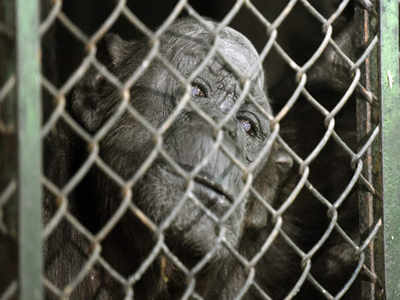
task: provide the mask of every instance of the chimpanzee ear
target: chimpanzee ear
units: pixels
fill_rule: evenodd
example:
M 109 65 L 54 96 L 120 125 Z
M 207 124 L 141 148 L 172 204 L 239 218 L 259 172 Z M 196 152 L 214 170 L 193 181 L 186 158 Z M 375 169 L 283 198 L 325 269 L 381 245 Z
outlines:
M 269 159 L 264 167 L 257 176 L 253 185 L 256 190 L 264 199 L 266 201 L 273 206 L 278 196 L 283 183 L 288 177 L 293 166 L 293 159 L 283 147 L 277 144 L 274 144 Z M 247 211 L 247 228 L 259 229 L 264 227 L 268 224 L 269 214 L 266 208 L 259 200 L 252 196 L 249 200 Z
M 104 95 L 105 91 L 112 89 L 113 87 L 107 80 L 104 75 L 99 72 L 94 66 L 87 71 L 84 77 L 77 85 L 74 89 L 71 95 L 71 101 L 69 101 L 69 109 L 75 120 L 79 122 L 85 129 L 91 133 L 96 132 L 108 117 L 110 113 L 110 107 L 112 107 L 112 101 L 118 101 L 111 97 L 108 101 L 100 101 Z M 115 34 L 107 34 L 98 44 L 97 58 L 112 72 L 116 72 L 123 61 L 132 53 L 131 48 L 134 43 L 125 41 Z
M 71 94 L 69 104 L 69 110 L 73 118 L 90 133 L 94 133 L 99 127 L 102 122 L 102 118 L 100 98 L 94 85 L 94 82 L 98 81 L 95 76 L 100 76 L 93 70 L 89 70 L 86 76 L 74 89 Z
M 127 58 L 130 52 L 130 49 L 132 42 L 128 42 L 124 40 L 119 36 L 115 34 L 109 33 L 103 38 L 103 40 L 98 43 L 98 56 L 100 60 L 107 65 L 111 65 L 116 66 L 118 65 Z
M 92 133 L 96 132 L 109 114 L 110 108 L 116 100 L 112 97 L 107 101 L 101 101 L 106 91 L 112 89 L 112 87 L 100 72 L 95 67 L 91 67 L 86 73 L 84 77 L 77 84 L 72 91 L 67 106 L 67 108 L 76 121 L 88 131 Z
M 277 167 L 279 174 L 280 172 L 281 180 L 284 180 L 293 166 L 293 160 L 289 153 L 281 147 L 279 146 L 272 158 Z

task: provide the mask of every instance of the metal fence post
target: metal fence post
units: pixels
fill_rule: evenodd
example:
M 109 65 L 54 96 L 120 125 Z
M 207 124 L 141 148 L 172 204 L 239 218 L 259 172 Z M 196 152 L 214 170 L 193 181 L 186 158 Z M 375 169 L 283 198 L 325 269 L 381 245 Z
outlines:
M 16 0 L 17 72 L 17 90 L 18 136 L 18 175 L 19 219 L 19 270 L 20 280 L 19 288 L 21 300 L 31 299 L 36 300 L 42 299 L 42 253 L 41 249 L 42 237 L 41 204 L 42 196 L 40 180 L 41 176 L 41 149 L 40 126 L 41 103 L 40 88 L 40 51 L 39 16 L 39 1 Z
M 363 159 L 364 166 L 363 170 L 363 174 L 374 187 L 374 193 L 366 189 L 361 188 L 357 191 L 359 202 L 359 221 L 360 235 L 364 238 L 366 233 L 373 227 L 375 222 L 381 218 L 383 213 L 382 188 L 381 140 L 379 136 L 366 152 Z M 364 86 L 370 93 L 370 100 L 367 102 L 365 97 L 358 95 L 356 107 L 357 111 L 357 129 L 358 143 L 361 143 L 366 137 L 371 135 L 378 124 L 380 124 L 381 110 L 378 99 L 375 95 L 379 94 L 379 80 L 378 75 L 379 71 L 378 52 L 377 45 L 370 53 L 363 66 L 362 79 Z M 379 230 L 375 237 L 364 251 L 365 255 L 364 271 L 373 273 L 377 278 L 370 281 L 360 280 L 360 299 L 384 299 L 384 269 L 383 230 Z M 362 33 L 357 35 L 358 40 L 357 45 L 361 49 L 372 42 L 376 36 L 376 32 L 379 20 L 379 15 L 369 12 L 361 7 L 355 8 L 358 23 L 357 32 Z M 378 0 L 373 3 L 378 7 Z
M 41 89 L 40 60 L 39 5 L 45 1 L 35 0 L 15 0 L 17 53 L 16 66 L 17 96 L 11 97 L 16 105 L 18 118 L 17 128 L 18 140 L 18 149 L 14 152 L 18 159 L 18 166 L 14 168 L 18 174 L 18 184 L 19 214 L 18 218 L 19 254 L 19 299 L 25 300 L 30 299 L 36 300 L 43 299 L 43 278 L 48 277 L 50 282 L 58 280 L 43 272 L 42 261 L 42 201 L 41 180 L 42 176 L 41 145 Z M 389 300 L 399 299 L 400 293 L 400 229 L 400 181 L 400 132 L 400 103 L 399 71 L 399 57 L 398 0 L 382 0 L 380 8 L 380 49 L 375 49 L 367 60 L 365 68 L 366 75 L 365 85 L 368 91 L 378 94 L 378 81 L 380 85 L 379 93 L 382 100 L 382 131 L 383 141 L 382 148 L 384 160 L 384 174 L 383 180 L 374 173 L 373 164 L 380 159 L 380 154 L 375 156 L 376 145 L 365 144 L 367 149 L 371 146 L 366 155 L 370 162 L 364 162 L 367 181 L 383 183 L 385 195 L 385 225 L 386 293 Z M 153 232 L 160 233 L 159 248 L 154 248 L 146 266 L 151 264 L 150 260 L 159 255 L 158 251 L 164 247 L 165 257 L 172 261 L 191 280 L 195 274 L 184 269 L 175 256 L 170 255 L 167 245 L 164 240 L 164 230 L 168 227 L 165 222 L 161 224 L 153 224 L 149 220 L 130 199 L 131 193 L 128 193 L 117 213 L 111 217 L 114 219 L 95 234 L 80 224 L 71 210 L 66 209 L 62 211 L 63 217 L 69 218 L 70 229 L 86 237 L 93 246 L 94 251 L 86 251 L 81 258 L 82 267 L 77 275 L 71 272 L 66 286 L 59 286 L 57 281 L 53 284 L 55 293 L 62 297 L 76 298 L 75 291 L 80 292 L 76 287 L 93 273 L 99 265 L 123 286 L 128 287 L 127 298 L 132 296 L 136 282 L 146 272 L 146 268 L 141 268 L 127 279 L 117 274 L 101 255 L 100 248 L 106 237 L 125 212 L 129 211 L 135 214 Z M 42 84 L 55 98 L 65 100 L 65 96 L 87 70 L 90 66 L 99 68 L 99 73 L 111 82 L 112 74 L 107 72 L 96 59 L 93 45 L 103 37 L 105 32 L 117 21 L 120 13 L 125 15 L 133 25 L 143 30 L 144 35 L 150 40 L 160 42 L 161 28 L 155 34 L 145 28 L 128 8 L 127 1 L 119 0 L 114 12 L 96 33 L 88 37 L 84 28 L 69 21 L 65 6 L 62 6 L 62 1 L 52 1 L 59 22 L 64 23 L 66 29 L 87 46 L 89 52 L 80 67 L 81 73 L 63 72 L 69 75 L 65 85 L 58 90 L 50 84 L 46 84 L 46 72 L 43 73 Z M 375 274 L 379 276 L 384 267 L 380 260 L 376 263 L 375 256 L 382 252 L 374 250 L 375 244 L 367 241 L 361 251 L 360 267 L 353 272 L 354 276 L 336 295 L 332 295 L 317 282 L 320 274 L 309 273 L 312 261 L 316 261 L 315 251 L 326 250 L 322 242 L 309 251 L 312 254 L 305 253 L 293 241 L 289 244 L 303 261 L 307 261 L 307 268 L 287 298 L 294 297 L 307 277 L 321 293 L 321 297 L 332 299 L 340 298 L 352 284 L 362 267 L 370 267 L 372 280 Z M 124 190 L 130 190 L 136 182 L 133 178 L 127 183 L 104 162 L 98 159 L 98 153 L 93 151 L 83 167 L 68 184 L 66 195 L 81 181 L 84 173 L 94 164 Z M 360 192 L 359 201 L 361 210 L 359 212 L 361 232 L 369 232 L 379 215 L 374 215 L 380 208 L 381 201 L 377 204 L 369 189 L 367 193 Z M 54 115 L 67 122 L 71 130 L 85 140 L 88 145 L 96 145 L 89 150 L 100 147 L 99 142 L 116 123 L 120 116 L 116 113 L 108 124 L 110 128 L 99 131 L 94 137 L 78 126 L 68 113 L 68 109 L 60 106 L 60 116 Z M 369 131 L 371 123 L 375 126 L 378 107 L 372 107 L 360 98 L 358 104 L 358 136 L 361 140 Z M 311 184 L 307 179 L 308 173 L 304 173 L 302 184 L 308 183 L 308 188 L 321 203 L 326 205 L 329 210 L 336 213 L 343 200 L 349 196 L 346 191 L 336 200 L 337 207 L 323 197 Z M 330 37 L 333 28 L 332 23 L 336 17 L 327 20 L 306 1 L 298 1 L 327 28 L 326 41 L 330 40 L 331 46 L 336 44 L 334 36 Z M 121 105 L 120 113 L 124 110 L 154 134 L 162 148 L 162 136 L 164 131 L 152 127 L 143 121 L 143 117 L 136 111 L 133 105 L 127 104 L 126 109 Z M 276 31 L 280 23 L 286 18 L 296 1 L 289 1 L 288 9 L 271 25 L 254 7 L 253 11 L 270 31 Z M 165 30 L 186 5 L 189 12 L 193 12 L 187 1 L 179 1 L 175 8 L 162 28 Z M 353 297 L 359 299 L 372 299 L 377 292 L 374 284 L 362 283 L 362 296 Z M 320 100 L 309 97 L 308 101 L 322 112 L 322 116 L 334 121 L 337 111 L 333 113 L 323 108 L 323 102 L 319 103 Z M 225 25 L 232 21 L 242 4 L 252 8 L 251 1 L 237 1 L 224 20 Z M 308 68 L 299 67 L 283 50 L 279 53 L 294 71 L 303 76 Z M 149 56 L 148 62 L 154 58 L 165 59 L 164 67 L 173 72 L 175 66 L 166 60 L 159 48 L 154 47 L 153 56 Z M 358 8 L 356 10 L 364 25 L 375 20 L 375 15 L 370 18 L 364 9 Z M 240 298 L 252 284 L 261 291 L 264 287 L 259 288 L 250 276 L 237 297 Z M 336 136 L 344 154 L 356 157 L 350 148 Z M 146 167 L 136 171 L 134 178 L 140 178 L 152 164 L 149 159 Z M 173 160 L 166 154 L 165 149 L 155 149 L 171 166 Z M 296 163 L 307 168 L 315 158 L 303 160 L 299 158 Z M 192 81 L 180 75 L 177 79 L 181 85 L 188 86 Z M 135 75 L 141 76 L 148 67 L 144 67 L 136 74 L 130 76 L 131 85 L 136 82 Z M 359 71 L 359 65 L 343 54 L 349 64 Z M 333 231 L 334 225 L 341 230 L 338 221 L 332 218 L 332 226 L 326 237 Z M 369 31 L 365 31 L 364 35 L 360 35 L 362 42 L 369 42 Z M 356 244 L 345 234 L 341 236 L 356 249 Z M 77 2 L 73 4 L 77 16 L 82 6 Z M 200 298 L 192 287 L 185 294 L 193 293 L 193 298 Z M 344 9 L 349 1 L 343 1 L 338 10 L 338 16 L 341 12 L 340 7 Z M 375 78 L 374 68 L 380 68 L 380 78 Z M 379 52 L 381 63 L 377 66 L 375 53 Z M 118 83 L 116 87 L 125 93 L 125 85 Z M 244 266 L 253 272 L 254 268 L 253 262 Z M 315 153 L 320 152 L 326 143 L 321 143 L 321 147 L 314 149 Z M 57 120 L 49 121 L 49 128 L 54 127 Z M 315 53 L 315 58 L 322 55 L 322 48 Z M 364 118 L 363 112 L 371 113 L 372 117 Z M 188 174 L 182 171 L 182 178 L 190 179 Z M 95 5 L 95 1 L 87 1 L 86 6 Z M 60 222 L 61 218 L 55 221 L 52 231 Z M 280 219 L 284 210 L 280 210 L 276 214 Z M 164 129 L 170 126 L 172 122 L 163 124 Z M 276 117 L 276 124 L 280 123 L 282 118 Z M 173 208 L 177 215 L 180 206 Z M 347 95 L 342 105 L 351 98 Z M 207 63 L 214 62 L 210 55 Z M 280 49 L 278 42 L 274 42 L 276 48 Z M 293 193 L 294 197 L 287 197 L 294 199 L 299 192 Z M 227 244 L 228 249 L 238 250 Z M 355 91 L 349 87 L 349 95 Z M 292 108 L 286 103 L 287 111 Z M 4 0 L 9 4 L 15 1 Z M 328 136 L 332 135 L 333 125 Z M 182 198 L 180 204 L 187 200 Z M 64 250 L 61 244 L 60 253 Z M 50 18 L 49 24 L 55 20 Z M 213 127 L 219 130 L 213 122 Z M 364 263 L 364 253 L 367 259 Z M 220 32 L 214 31 L 215 36 Z M 304 94 L 308 93 L 304 87 Z M 282 235 L 286 235 L 283 228 Z M 290 240 L 288 234 L 286 241 Z M 60 244 L 54 243 L 58 248 Z M 376 32 L 371 29 L 371 34 Z M 201 67 L 195 72 L 200 72 Z M 52 287 L 47 283 L 47 288 Z M 349 184 L 350 189 L 354 186 Z
M 384 213 L 386 281 L 386 292 L 388 300 L 392 300 L 399 299 L 400 293 L 400 188 L 400 119 L 399 56 L 399 34 L 398 25 L 399 21 L 398 10 L 398 1 L 381 1 L 380 6 L 381 23 L 380 24 L 380 57 L 381 63 L 380 80 L 381 88 L 383 140 L 382 144 L 383 156 L 383 177 L 384 199 Z

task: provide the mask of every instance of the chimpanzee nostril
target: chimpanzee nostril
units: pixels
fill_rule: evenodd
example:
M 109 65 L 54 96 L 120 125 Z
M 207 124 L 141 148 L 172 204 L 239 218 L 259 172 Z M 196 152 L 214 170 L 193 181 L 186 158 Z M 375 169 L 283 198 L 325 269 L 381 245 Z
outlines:
M 237 129 L 236 122 L 234 120 L 230 119 L 225 123 L 223 127 L 225 133 L 226 132 L 229 136 L 231 139 L 236 140 L 237 136 Z

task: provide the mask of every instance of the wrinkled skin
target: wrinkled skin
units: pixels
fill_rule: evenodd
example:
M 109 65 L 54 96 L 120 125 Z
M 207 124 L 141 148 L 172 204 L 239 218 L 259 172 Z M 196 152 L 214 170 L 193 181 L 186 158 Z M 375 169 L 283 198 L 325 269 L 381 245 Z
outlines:
M 190 172 L 209 154 L 209 162 L 195 175 L 193 192 L 200 201 L 218 216 L 222 216 L 244 187 L 243 175 L 239 168 L 220 150 L 212 151 L 215 141 L 213 128 L 189 107 L 184 109 L 163 136 L 163 147 L 174 161 L 185 171 Z M 109 166 L 126 180 L 132 177 L 155 147 L 154 138 L 134 117 L 124 114 L 102 140 L 100 146 L 100 155 Z M 161 224 L 172 211 L 182 197 L 187 185 L 184 179 L 177 175 L 177 171 L 159 155 L 155 161 L 137 185 L 133 189 L 134 202 L 157 224 Z M 170 115 L 182 96 L 182 88 L 177 81 L 159 62 L 154 62 L 131 90 L 133 107 L 156 128 L 160 128 Z M 230 111 L 240 95 L 240 83 L 220 59 L 214 59 L 194 80 L 192 84 L 193 101 L 209 116 L 216 122 L 220 122 Z M 270 130 L 268 121 L 251 102 L 246 100 L 232 119 L 228 121 L 223 130 L 223 143 L 232 154 L 246 166 L 255 160 L 266 143 Z M 212 38 L 198 26 L 186 21 L 173 26 L 162 41 L 161 52 L 183 75 L 189 76 L 205 57 Z M 183 242 L 187 244 L 202 256 L 213 248 L 219 229 L 197 207 L 192 201 L 187 201 L 167 232 L 174 236 L 183 236 Z M 270 112 L 266 96 L 263 91 L 263 79 L 256 52 L 245 38 L 233 30 L 227 29 L 223 33 L 218 47 L 224 54 L 227 60 L 249 77 L 256 71 L 261 73 L 253 87 L 251 92 L 260 105 L 264 107 L 265 111 Z M 94 133 L 114 111 L 114 106 L 119 100 L 119 93 L 112 86 L 105 86 L 101 94 L 96 97 L 87 98 L 79 93 L 84 89 L 78 88 L 72 97 L 72 111 L 84 127 Z M 113 65 L 111 71 L 117 71 L 121 80 L 126 80 L 142 60 L 140 53 L 141 49 L 137 47 L 139 59 L 131 54 L 135 49 L 135 45 L 123 41 L 115 36 L 110 36 L 107 41 Z M 227 234 L 226 238 L 233 246 L 237 244 L 240 234 L 245 202 L 242 202 L 226 224 Z M 108 207 L 113 200 L 106 198 L 102 204 Z M 102 84 L 101 79 L 96 79 L 94 91 L 98 92 L 96 84 Z M 245 128 L 249 123 L 252 127 L 247 133 Z M 128 56 L 123 58 L 125 52 Z
M 248 273 L 229 252 L 226 247 L 216 244 L 220 235 L 244 256 L 250 259 L 257 253 L 269 235 L 273 225 L 264 206 L 251 197 L 245 197 L 221 227 L 212 222 L 190 198 L 181 207 L 174 220 L 165 230 L 165 241 L 170 249 L 188 268 L 192 267 L 211 250 L 218 247 L 201 273 L 196 274 L 196 291 L 207 299 L 234 299 L 247 279 Z M 215 215 L 220 217 L 225 213 L 244 186 L 243 174 L 221 149 L 213 152 L 216 135 L 211 126 L 187 105 L 163 135 L 163 148 L 182 169 L 188 172 L 209 154 L 209 161 L 193 179 L 193 195 Z M 124 113 L 101 140 L 99 149 L 101 158 L 119 175 L 127 180 L 134 176 L 156 145 L 153 136 L 131 115 Z M 160 226 L 178 204 L 187 187 L 186 183 L 161 154 L 138 179 L 132 190 L 132 201 L 153 222 Z M 162 63 L 155 59 L 130 90 L 130 104 L 156 128 L 162 125 L 182 98 L 185 88 L 170 74 Z M 97 167 L 93 167 L 70 197 L 69 208 L 88 229 L 96 234 L 117 209 L 126 193 Z M 102 242 L 102 255 L 113 268 L 126 277 L 137 271 L 159 238 L 129 211 Z M 91 134 L 95 134 L 115 112 L 121 100 L 120 93 L 103 77 L 91 68 L 73 92 L 67 108 L 73 118 Z M 214 58 L 202 72 L 193 80 L 190 92 L 193 101 L 216 122 L 220 122 L 240 96 L 241 80 L 218 58 Z M 223 128 L 223 144 L 244 166 L 248 166 L 266 144 L 271 130 L 267 118 L 246 100 Z M 179 21 L 162 37 L 160 53 L 187 78 L 204 58 L 213 40 L 212 36 L 199 26 L 189 21 Z M 45 250 L 48 277 L 62 287 L 73 280 L 91 253 L 91 245 L 81 236 L 65 225 L 53 234 Z M 276 299 L 283 299 L 301 275 L 301 260 L 279 236 L 256 266 L 256 280 L 265 291 Z M 178 299 L 189 284 L 187 278 L 162 251 L 134 287 L 135 299 Z M 275 145 L 270 155 L 265 155 L 253 173 L 255 177 L 254 185 L 264 198 L 277 209 L 290 193 L 299 179 L 292 174 L 289 184 L 282 189 L 292 165 L 290 157 Z M 316 206 L 311 194 L 299 198 L 283 217 L 284 229 L 302 249 L 310 249 L 327 226 L 326 209 Z M 113 35 L 106 37 L 98 52 L 98 57 L 116 77 L 124 82 L 140 66 L 149 50 L 147 42 L 126 42 Z M 51 169 L 48 175 L 54 181 L 61 173 L 60 187 L 75 173 L 87 155 L 87 145 L 65 128 L 58 132 L 58 141 L 51 140 L 54 158 L 47 164 L 65 165 L 66 170 Z M 250 77 L 259 68 L 256 51 L 244 37 L 230 29 L 225 29 L 217 47 L 225 56 L 246 77 Z M 95 267 L 88 277 L 72 292 L 73 299 L 122 299 L 125 291 L 103 268 Z M 352 253 L 344 257 L 348 251 L 323 249 L 313 259 L 313 267 L 324 279 L 324 286 L 331 287 L 333 282 L 342 287 L 347 278 L 342 276 L 341 265 L 349 266 L 351 272 L 354 261 Z M 269 100 L 263 91 L 263 75 L 260 71 L 249 92 L 269 114 Z M 318 299 L 320 293 L 306 285 L 298 295 L 298 299 Z M 264 299 L 259 293 L 251 289 L 246 295 L 247 299 Z M 296 124 L 296 132 L 309 132 Z M 248 132 L 249 124 L 257 126 Z M 62 244 L 62 254 L 56 254 Z
M 86 245 L 84 238 L 73 232 L 64 224 L 60 224 L 52 235 L 48 244 L 45 248 L 46 264 L 46 270 L 53 282 L 56 282 L 58 286 L 63 286 L 74 278 L 90 254 L 90 245 Z M 76 165 L 80 164 L 86 152 L 87 144 L 76 146 L 79 142 L 72 138 L 73 134 L 67 129 L 60 130 L 57 127 L 57 132 L 50 137 L 50 150 L 45 152 L 45 159 L 47 163 L 47 173 L 51 174 L 50 178 L 60 186 L 64 185 L 66 181 L 76 170 Z M 291 56 L 297 59 L 301 62 L 309 58 L 315 49 L 314 40 L 318 45 L 321 39 L 319 26 L 315 27 L 319 34 L 310 34 L 310 30 L 314 30 L 311 23 L 318 22 L 306 12 L 306 24 L 302 18 L 302 5 L 297 5 L 296 9 L 300 11 L 299 13 L 291 13 L 288 20 L 283 23 L 279 30 L 280 43 L 289 51 Z M 338 244 L 337 239 L 332 239 L 331 247 L 324 247 L 313 262 L 316 278 L 324 277 L 322 283 L 331 291 L 332 282 L 336 291 L 342 287 L 348 276 L 343 273 L 350 274 L 355 265 L 355 259 L 353 253 L 348 254 L 348 243 Z M 278 290 L 278 297 L 285 293 L 286 288 L 292 286 L 293 278 L 298 278 L 298 264 L 289 251 L 277 243 L 265 256 L 258 270 L 258 278 L 264 278 L 263 288 L 267 288 L 273 292 Z M 326 103 L 333 98 L 331 89 L 340 93 L 349 86 L 350 76 L 345 64 L 332 48 L 328 46 L 320 60 L 308 73 L 308 80 L 310 88 L 329 88 L 328 92 L 322 97 L 316 97 Z M 252 243 L 250 247 L 257 248 L 253 243 L 264 240 L 269 231 L 261 227 L 267 220 L 265 211 L 259 203 L 249 201 L 245 212 L 246 216 L 244 220 L 239 247 L 243 253 L 251 253 L 248 242 Z M 309 244 L 308 240 L 314 241 L 320 234 L 319 230 L 316 234 L 306 226 L 301 227 L 291 226 L 298 220 L 308 221 L 323 230 L 326 223 L 320 221 L 319 215 L 325 215 L 325 209 L 315 209 L 309 206 L 309 202 L 305 201 L 306 210 L 301 203 L 289 211 L 284 223 L 294 231 L 300 245 Z M 370 1 L 356 0 L 351 2 L 343 15 L 334 24 L 334 39 L 350 58 L 354 59 L 358 57 L 350 51 L 357 49 L 354 44 L 354 35 L 360 34 L 351 22 L 353 15 L 351 3 L 361 3 L 366 7 Z M 96 292 L 99 299 L 119 298 L 121 288 L 119 285 L 115 291 L 107 285 L 108 279 L 104 279 L 107 272 L 95 270 L 90 274 L 95 280 L 86 280 L 75 289 L 72 299 L 91 299 Z M 287 93 L 291 88 L 285 88 L 286 84 L 284 79 L 295 77 L 283 71 L 272 51 L 267 57 L 266 69 L 271 88 L 277 85 L 273 92 L 272 96 L 277 97 L 284 93 L 281 97 L 286 100 Z M 93 205 L 97 200 L 89 201 L 88 208 L 82 212 L 82 207 L 75 204 L 81 199 L 85 199 L 85 196 L 75 197 L 70 196 L 69 209 L 79 216 L 84 225 L 96 232 L 100 226 L 97 218 L 107 219 L 109 211 L 105 217 L 100 205 L 94 213 Z M 305 111 L 295 112 L 297 116 L 285 138 L 293 141 L 292 145 L 298 145 L 304 141 L 303 133 L 307 131 L 307 136 L 313 138 L 319 136 L 313 131 L 315 121 L 308 126 L 298 126 L 304 123 L 304 118 L 311 121 L 312 117 L 305 117 Z M 254 26 L 252 22 L 248 22 L 247 16 L 242 20 L 236 17 L 234 22 L 239 22 L 236 27 L 241 29 L 249 27 L 247 34 L 260 34 L 252 38 L 254 42 L 260 41 L 263 47 L 265 30 L 262 26 Z M 89 97 L 88 93 L 94 97 L 102 95 L 99 89 L 105 83 L 95 85 L 97 91 L 93 91 L 94 78 L 95 74 L 89 74 L 79 88 L 75 89 L 75 94 L 81 89 L 82 97 Z M 118 268 L 123 269 L 132 258 L 125 254 L 123 245 L 118 247 L 103 247 L 103 253 L 108 251 L 107 258 L 121 256 L 114 265 L 123 265 Z M 274 197 L 279 177 L 279 173 L 271 171 L 266 174 L 257 176 L 257 180 L 262 182 L 262 176 L 267 176 L 268 187 L 264 197 L 272 201 Z M 63 50 L 65 57 L 55 64 L 52 59 L 50 64 L 52 69 L 56 66 L 57 71 L 62 74 L 63 69 L 75 70 L 76 66 L 64 61 L 70 59 L 80 60 L 76 52 Z M 310 2 L 326 17 L 332 14 L 337 8 L 340 1 L 332 0 L 323 1 L 311 0 Z M 275 10 L 280 10 L 280 1 L 253 1 L 267 15 Z M 357 223 L 357 208 L 345 209 L 349 217 L 350 231 L 357 227 L 352 223 Z M 279 154 L 272 153 L 263 172 L 268 168 L 276 171 L 276 162 L 280 161 Z M 93 171 L 84 182 L 90 184 L 94 181 L 111 183 Z M 323 179 L 325 186 L 329 187 L 337 184 L 337 178 L 342 177 L 344 172 L 337 171 L 332 175 L 333 181 Z M 164 8 L 141 16 L 141 20 L 153 21 L 159 12 L 168 14 Z M 96 1 L 92 1 L 93 8 L 90 12 L 94 15 L 102 14 L 106 3 L 99 5 Z M 83 10 L 80 3 L 75 4 L 71 2 L 65 3 L 64 7 L 76 5 L 76 11 L 84 16 L 89 12 Z M 53 201 L 46 201 L 44 214 L 46 221 L 54 208 L 50 206 Z M 90 198 L 96 199 L 85 187 L 80 187 L 78 195 L 83 194 Z M 218 6 L 231 6 L 233 1 L 219 1 L 212 4 Z M 211 3 L 206 3 L 208 16 L 217 11 L 216 7 L 211 7 Z M 121 245 L 120 235 L 113 232 L 111 240 Z M 50 263 L 54 254 L 63 248 L 62 254 L 57 258 L 55 263 Z M 127 1 L 145 7 L 153 7 L 147 2 Z M 109 69 L 114 69 L 114 73 L 118 75 L 118 68 L 114 67 L 110 60 L 107 65 Z M 236 283 L 241 284 L 244 273 L 238 272 Z M 58 42 L 69 49 L 70 45 L 61 38 Z M 106 191 L 113 191 L 120 194 L 120 189 L 113 189 L 107 186 Z M 88 249 L 82 258 L 78 248 Z M 45 68 L 49 65 L 48 54 L 45 54 Z M 139 56 L 133 60 L 138 65 L 143 53 Z M 339 269 L 351 266 L 349 272 Z M 350 112 L 349 120 L 354 119 L 354 113 Z M 281 192 L 280 199 L 284 199 L 286 193 Z M 81 17 L 73 21 L 82 21 L 87 19 Z M 314 174 L 319 177 L 321 171 L 317 170 Z M 10 247 L 10 253 L 15 253 L 14 247 Z M 11 255 L 5 255 L 9 264 Z M 63 77 L 68 77 L 71 72 L 66 72 Z M 115 231 L 122 230 L 124 226 L 120 226 Z M 108 53 L 104 55 L 106 59 L 110 59 Z M 323 174 L 328 167 L 321 168 Z M 78 111 L 75 119 L 80 120 Z M 284 163 L 284 170 L 290 164 Z M 93 30 L 97 29 L 99 25 L 95 24 Z M 158 272 L 154 271 L 156 279 L 157 280 Z M 330 262 L 340 261 L 335 265 Z M 347 124 L 344 130 L 349 131 Z M 300 299 L 311 299 L 306 296 Z M 143 44 L 135 48 L 143 48 Z M 103 287 L 101 292 L 95 291 Z M 211 15 L 216 19 L 220 16 Z M 93 120 L 95 128 L 97 121 Z M 138 66 L 131 66 L 132 70 Z M 279 111 L 279 104 L 275 111 Z M 284 189 L 290 191 L 292 187 Z M 323 194 L 330 194 L 329 190 Z M 103 246 L 110 243 L 103 242 Z M 16 278 L 13 274 L 9 278 Z M 168 2 L 163 0 L 163 5 Z M 309 138 L 305 143 L 309 144 Z M 93 191 L 97 185 L 93 185 Z M 104 191 L 102 185 L 100 191 Z M 282 258 L 277 260 L 276 256 Z M 53 135 L 57 135 L 56 140 Z M 119 202 L 119 197 L 115 197 Z M 16 266 L 16 262 L 11 265 Z M 101 199 L 106 198 L 102 195 Z
M 244 167 L 252 167 L 252 175 L 262 174 L 268 184 L 256 178 L 255 185 L 263 189 L 268 201 L 273 201 L 278 183 L 276 161 L 286 174 L 292 165 L 291 157 L 274 146 L 272 156 L 268 161 L 270 150 L 264 152 L 257 165 L 252 166 L 266 146 L 271 132 L 269 121 L 265 114 L 271 114 L 268 98 L 264 91 L 264 75 L 255 49 L 244 36 L 229 27 L 220 32 L 217 47 L 228 64 L 216 54 L 203 70 L 195 76 L 189 87 L 190 99 L 218 125 L 239 101 L 244 81 L 252 78 L 249 93 L 262 109 L 264 113 L 246 97 L 223 126 L 221 131 L 224 150 L 215 147 L 218 132 L 187 104 L 162 136 L 162 148 L 179 167 L 178 171 L 159 153 L 131 189 L 132 201 L 151 221 L 164 228 L 164 240 L 169 248 L 188 269 L 193 268 L 208 252 L 215 251 L 207 264 L 196 276 L 196 292 L 207 298 L 232 299 L 246 280 L 247 271 L 241 269 L 227 248 L 217 241 L 222 238 L 232 248 L 240 249 L 243 232 L 251 228 L 261 228 L 269 222 L 266 209 L 246 195 L 240 200 L 239 195 L 245 186 L 246 176 L 225 152 L 231 153 Z M 113 171 L 125 180 L 135 177 L 156 146 L 154 136 L 130 114 L 125 111 L 99 142 L 99 156 Z M 154 59 L 130 89 L 130 104 L 155 128 L 162 127 L 185 94 L 185 88 L 165 67 L 158 59 Z M 111 266 L 126 277 L 136 272 L 161 237 L 152 231 L 133 212 L 127 212 L 102 243 L 102 255 Z M 70 211 L 94 234 L 102 228 L 118 208 L 126 192 L 97 167 L 93 167 L 70 198 Z M 121 101 L 121 93 L 92 67 L 73 91 L 67 108 L 71 115 L 85 130 L 94 135 L 116 111 Z M 161 38 L 160 53 L 187 79 L 205 58 L 213 42 L 213 36 L 191 19 L 184 19 L 173 24 Z M 190 282 L 162 251 L 134 287 L 135 299 L 175 299 L 181 296 Z M 117 78 L 124 82 L 140 67 L 150 49 L 145 42 L 127 42 L 114 35 L 108 35 L 101 44 L 98 57 Z M 121 297 L 123 290 L 99 268 L 95 268 L 84 282 L 74 291 L 73 299 L 92 299 L 95 291 L 103 299 Z M 48 262 L 59 241 L 70 239 L 89 255 L 90 247 L 82 238 L 64 228 L 62 234 L 55 235 L 46 249 Z M 81 156 L 68 171 L 73 174 L 84 159 L 87 145 L 76 138 L 75 143 L 63 144 L 65 151 L 71 153 L 56 157 L 58 164 L 65 157 Z M 47 263 L 48 277 L 62 286 L 71 280 L 82 262 L 69 267 L 70 271 L 60 279 L 57 262 Z M 218 225 L 191 198 L 181 203 L 183 196 L 191 194 L 216 217 L 222 218 L 232 205 L 237 205 L 231 215 Z M 204 163 L 193 177 L 192 191 L 188 194 L 188 183 L 179 173 L 181 169 L 189 174 L 200 163 Z M 78 256 L 72 248 L 64 244 L 65 256 Z M 179 211 L 167 227 L 164 223 L 177 206 Z M 221 291 L 221 277 L 227 283 Z M 239 72 L 238 77 L 229 65 Z M 208 26 L 215 26 L 213 22 L 207 22 Z M 82 257 L 71 260 L 78 262 Z M 236 270 L 234 277 L 231 270 Z

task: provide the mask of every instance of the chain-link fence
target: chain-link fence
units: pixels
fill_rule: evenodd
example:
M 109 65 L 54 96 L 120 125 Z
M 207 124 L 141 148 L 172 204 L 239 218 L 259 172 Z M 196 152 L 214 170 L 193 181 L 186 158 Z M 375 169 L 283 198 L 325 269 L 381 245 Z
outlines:
M 384 63 L 378 64 L 379 23 L 384 14 L 383 4 L 367 0 L 219 1 L 83 1 L 41 0 L 41 23 L 37 26 L 36 3 L 0 1 L 0 68 L 5 71 L 0 74 L 0 251 L 0 299 L 365 299 L 385 299 L 382 218 L 383 208 L 380 127 L 381 112 L 380 95 L 385 95 L 385 86 L 379 86 L 378 70 Z M 390 88 L 398 84 L 398 70 L 389 73 Z M 394 39 L 393 49 L 397 54 L 398 41 Z

